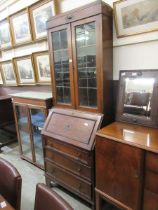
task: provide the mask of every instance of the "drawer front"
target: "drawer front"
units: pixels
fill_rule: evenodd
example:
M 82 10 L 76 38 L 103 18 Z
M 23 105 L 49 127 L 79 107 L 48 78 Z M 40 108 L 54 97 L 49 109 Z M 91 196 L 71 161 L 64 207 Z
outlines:
M 145 187 L 147 190 L 152 192 L 158 194 L 158 174 L 151 171 L 146 171 L 145 180 Z
M 55 165 L 48 162 L 47 161 L 45 165 L 46 167 L 46 174 L 47 174 L 53 178 L 54 181 L 58 183 L 62 186 L 76 193 L 77 194 L 81 195 L 87 198 L 87 199 L 91 199 L 92 195 L 91 196 L 91 191 L 92 189 L 91 184 L 82 180 L 68 172 L 56 166 Z
M 144 193 L 144 197 L 143 210 L 158 210 L 158 194 L 153 193 L 147 190 L 145 190 Z
M 146 167 L 147 169 L 152 171 L 158 173 L 158 154 L 155 154 L 151 152 L 147 152 L 146 155 Z
M 76 148 L 71 146 L 71 145 L 62 144 L 55 141 L 49 138 L 46 138 L 45 143 L 45 145 L 51 147 L 68 156 L 70 156 L 70 157 L 82 162 L 82 163 L 86 164 L 91 165 L 92 159 L 91 155 L 90 154 L 90 153 L 83 151 L 80 150 Z
M 67 170 L 68 170 L 73 173 L 81 177 L 83 177 L 89 180 L 91 180 L 91 173 L 92 169 L 89 167 L 78 162 L 73 160 L 74 159 L 68 158 L 66 156 L 59 153 L 51 149 L 46 149 L 45 151 L 46 161 L 47 159 L 52 161 L 53 161 L 53 162 L 61 167 L 66 169 Z

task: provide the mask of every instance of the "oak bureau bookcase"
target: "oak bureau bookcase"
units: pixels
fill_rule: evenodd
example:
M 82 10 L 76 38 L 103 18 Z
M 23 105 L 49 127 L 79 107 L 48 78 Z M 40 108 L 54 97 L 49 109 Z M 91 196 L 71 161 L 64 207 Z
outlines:
M 95 195 L 94 191 L 95 185 L 94 161 L 95 133 L 99 128 L 103 119 L 104 113 L 104 125 L 111 121 L 112 102 L 111 104 L 112 79 L 112 10 L 108 5 L 101 1 L 97 1 L 84 6 L 53 17 L 47 23 L 48 34 L 52 80 L 52 88 L 54 104 L 55 108 L 49 116 L 42 132 L 43 138 L 45 165 L 46 180 L 47 184 L 57 183 L 87 201 L 95 208 Z

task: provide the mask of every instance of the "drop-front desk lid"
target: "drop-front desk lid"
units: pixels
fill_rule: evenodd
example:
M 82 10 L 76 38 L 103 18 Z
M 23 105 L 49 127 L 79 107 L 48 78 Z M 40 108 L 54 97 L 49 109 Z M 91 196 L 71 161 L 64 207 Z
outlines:
M 52 110 L 47 118 L 43 129 L 42 132 L 43 135 L 63 142 L 68 143 L 81 148 L 88 150 L 92 150 L 94 146 L 95 138 L 96 131 L 99 129 L 102 121 L 103 116 L 102 114 L 98 114 L 83 112 L 67 109 L 59 109 L 55 108 L 57 109 L 52 109 Z

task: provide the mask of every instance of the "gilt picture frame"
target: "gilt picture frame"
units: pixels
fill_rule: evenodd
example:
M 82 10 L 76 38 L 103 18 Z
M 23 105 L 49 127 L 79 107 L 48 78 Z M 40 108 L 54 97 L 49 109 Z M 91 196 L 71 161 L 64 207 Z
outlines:
M 46 24 L 47 20 L 51 18 L 51 17 L 55 15 L 56 11 L 55 6 L 56 5 L 55 0 L 48 0 L 40 2 L 39 2 L 35 4 L 29 8 L 30 14 L 31 23 L 32 27 L 33 38 L 34 40 L 38 40 L 46 38 L 47 34 L 46 28 Z
M 0 85 L 3 85 L 3 80 L 1 70 L 0 68 Z
M 17 74 L 18 82 L 19 85 L 34 85 L 36 81 L 34 69 L 34 66 L 32 60 L 32 56 L 30 55 L 26 56 L 24 56 L 16 58 L 13 59 Z
M 17 86 L 17 76 L 14 64 L 12 61 L 13 60 L 9 60 L 7 61 L 1 62 L 0 64 L 0 68 L 2 75 L 3 80 L 3 84 L 6 86 Z
M 9 18 L 7 18 L 1 21 L 0 22 L 0 48 L 1 50 L 9 48 L 12 46 L 12 39 L 10 27 L 9 20 Z
M 10 15 L 10 20 L 11 30 L 13 42 L 14 45 L 19 45 L 31 42 L 32 40 L 31 26 L 30 21 L 28 9 L 25 9 L 21 11 L 11 16 Z
M 114 2 L 113 7 L 114 5 L 114 17 L 116 29 L 116 33 L 118 38 L 134 35 L 156 31 L 158 30 L 158 14 L 157 10 L 158 6 L 158 1 L 152 0 L 131 0 L 133 1 L 126 0 L 122 0 L 120 1 Z
M 48 51 L 42 51 L 44 52 L 39 52 L 33 53 L 33 57 L 35 70 L 36 73 L 37 83 L 44 84 L 50 84 L 51 80 L 51 76 L 50 65 L 49 55 Z

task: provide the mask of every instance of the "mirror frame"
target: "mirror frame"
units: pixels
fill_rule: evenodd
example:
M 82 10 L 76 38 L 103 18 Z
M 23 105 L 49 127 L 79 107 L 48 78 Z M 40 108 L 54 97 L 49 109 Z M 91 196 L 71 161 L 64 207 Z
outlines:
M 158 126 L 158 70 L 121 70 L 120 72 L 119 81 L 118 96 L 117 100 L 116 117 L 116 121 L 125 122 L 136 124 L 144 125 L 145 126 L 157 128 Z M 153 88 L 153 94 L 151 100 L 151 111 L 150 118 L 145 117 L 143 116 L 131 114 L 125 113 L 127 114 L 123 114 L 124 105 L 125 97 L 125 78 L 129 77 L 133 77 L 132 74 L 135 73 L 140 77 L 138 78 L 154 78 L 155 80 Z

